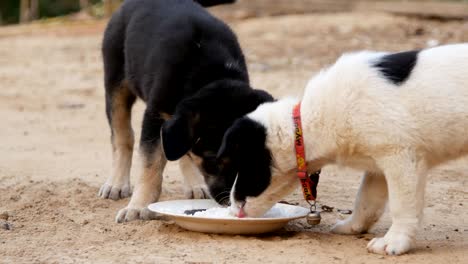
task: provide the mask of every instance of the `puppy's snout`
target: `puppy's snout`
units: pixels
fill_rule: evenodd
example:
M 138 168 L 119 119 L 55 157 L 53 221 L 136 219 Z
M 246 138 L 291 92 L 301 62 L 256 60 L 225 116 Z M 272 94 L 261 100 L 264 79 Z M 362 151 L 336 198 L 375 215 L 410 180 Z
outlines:
M 240 218 L 243 218 L 247 216 L 244 209 L 245 203 L 245 201 L 233 201 L 231 204 L 230 208 L 231 214 Z
M 239 212 L 237 216 L 238 218 L 242 218 L 246 217 L 246 215 L 243 208 L 240 208 Z

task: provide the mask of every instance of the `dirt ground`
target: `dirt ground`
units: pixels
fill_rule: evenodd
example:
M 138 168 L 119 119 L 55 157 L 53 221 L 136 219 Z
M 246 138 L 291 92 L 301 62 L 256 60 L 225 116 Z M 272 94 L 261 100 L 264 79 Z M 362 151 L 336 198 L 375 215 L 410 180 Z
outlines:
M 347 217 L 336 212 L 324 214 L 322 224 L 315 227 L 308 227 L 303 220 L 292 222 L 283 230 L 263 236 L 233 236 L 202 234 L 183 230 L 170 221 L 138 221 L 122 224 L 113 223 L 116 212 L 127 204 L 128 200 L 115 201 L 98 199 L 97 192 L 110 171 L 111 153 L 108 127 L 105 119 L 100 42 L 105 21 L 81 23 L 58 23 L 0 28 L 0 221 L 0 263 L 125 263 L 320 263 L 447 263 L 468 263 L 468 241 L 467 160 L 460 160 L 432 171 L 427 188 L 425 218 L 415 250 L 405 256 L 393 257 L 368 254 L 365 247 L 371 238 L 383 235 L 391 223 L 387 213 L 370 234 L 351 236 L 329 234 L 330 227 L 339 219 Z M 319 68 L 331 63 L 343 52 L 360 49 L 399 50 L 422 48 L 428 45 L 468 41 L 468 23 L 461 21 L 447 22 L 413 19 L 375 13 L 337 13 L 281 16 L 229 21 L 238 36 L 248 60 L 253 86 L 269 90 L 276 96 L 300 95 L 306 82 Z M 319 188 L 319 203 L 342 209 L 351 209 L 360 179 L 360 172 L 327 166 L 324 171 Z M 162 200 L 183 198 L 180 174 L 176 163 L 170 163 L 165 171 Z M 133 123 L 137 135 L 139 135 L 143 104 L 139 103 L 135 109 Z M 298 190 L 286 200 L 305 205 Z M 138 173 L 138 160 L 135 156 L 132 180 Z

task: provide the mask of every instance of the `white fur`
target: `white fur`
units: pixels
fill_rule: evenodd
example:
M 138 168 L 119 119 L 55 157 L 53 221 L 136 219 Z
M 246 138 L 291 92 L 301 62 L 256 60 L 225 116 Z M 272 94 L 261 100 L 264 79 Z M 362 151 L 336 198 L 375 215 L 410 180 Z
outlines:
M 334 65 L 320 73 L 308 83 L 301 105 L 303 130 L 309 169 L 315 170 L 327 164 L 334 163 L 366 171 L 357 197 L 353 215 L 344 221 L 337 223 L 333 229 L 335 233 L 350 234 L 365 232 L 379 219 L 388 199 L 393 224 L 383 238 L 374 238 L 368 245 L 368 250 L 373 253 L 400 255 L 411 249 L 423 212 L 425 185 L 428 170 L 439 164 L 468 154 L 468 44 L 459 44 L 424 50 L 419 53 L 416 65 L 407 80 L 402 85 L 396 85 L 385 79 L 372 63 L 386 53 L 364 52 L 343 55 Z M 244 208 L 246 214 L 252 216 L 261 215 L 277 201 L 296 188 L 299 184 L 295 174 L 296 165 L 294 145 L 294 129 L 292 119 L 292 108 L 299 100 L 285 99 L 263 105 L 247 116 L 267 127 L 267 146 L 272 152 L 274 162 L 271 185 L 259 196 L 248 198 Z

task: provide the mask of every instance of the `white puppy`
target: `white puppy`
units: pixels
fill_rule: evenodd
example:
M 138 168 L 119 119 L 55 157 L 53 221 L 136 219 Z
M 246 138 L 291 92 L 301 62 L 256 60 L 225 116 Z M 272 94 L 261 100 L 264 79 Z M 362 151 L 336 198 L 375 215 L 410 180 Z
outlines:
M 367 231 L 380 217 L 388 200 L 393 224 L 384 237 L 374 239 L 366 246 L 370 252 L 394 255 L 400 255 L 411 249 L 423 212 L 425 187 L 428 170 L 439 164 L 468 154 L 468 44 L 458 44 L 417 51 L 394 53 L 361 52 L 343 55 L 335 64 L 312 79 L 306 88 L 301 107 L 306 154 L 309 171 L 314 171 L 327 164 L 334 163 L 366 171 L 356 200 L 353 216 L 336 224 L 332 231 L 343 234 L 354 234 Z M 237 175 L 231 194 L 232 211 L 249 216 L 260 216 L 276 202 L 299 186 L 299 181 L 296 175 L 295 137 L 292 110 L 299 100 L 284 99 L 276 102 L 263 104 L 247 116 L 236 121 L 226 134 L 218 155 L 221 170 Z M 222 175 L 229 178 L 234 175 Z

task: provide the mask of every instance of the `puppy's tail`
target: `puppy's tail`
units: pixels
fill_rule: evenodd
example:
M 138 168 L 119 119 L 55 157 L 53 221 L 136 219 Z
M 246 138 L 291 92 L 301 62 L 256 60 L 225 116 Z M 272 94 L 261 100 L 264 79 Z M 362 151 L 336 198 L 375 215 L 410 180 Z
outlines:
M 198 3 L 204 7 L 208 7 L 218 5 L 232 3 L 233 3 L 237 0 L 193 0 Z

